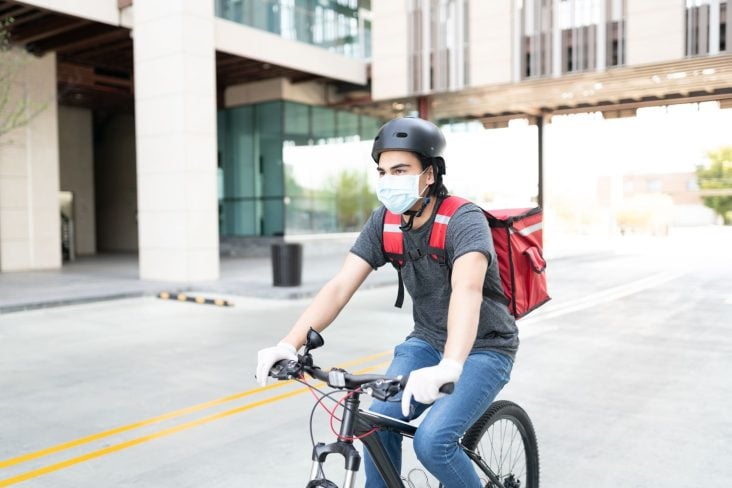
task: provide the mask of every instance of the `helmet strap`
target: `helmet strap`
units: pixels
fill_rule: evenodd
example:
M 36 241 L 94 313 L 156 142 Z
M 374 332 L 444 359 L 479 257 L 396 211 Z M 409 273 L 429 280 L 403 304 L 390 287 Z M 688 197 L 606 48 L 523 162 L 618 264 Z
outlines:
M 409 231 L 412 229 L 413 223 L 415 217 L 421 217 L 425 209 L 430 202 L 430 197 L 429 195 L 423 199 L 423 203 L 418 211 L 407 210 L 404 214 L 410 216 L 406 223 L 402 223 L 399 228 L 403 231 Z

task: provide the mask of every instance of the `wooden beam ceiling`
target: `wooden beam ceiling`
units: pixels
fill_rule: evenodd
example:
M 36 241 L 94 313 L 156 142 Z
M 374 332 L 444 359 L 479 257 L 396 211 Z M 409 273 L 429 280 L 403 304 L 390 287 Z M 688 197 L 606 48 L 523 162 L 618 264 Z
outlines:
M 732 84 L 732 53 L 719 55 L 689 58 L 673 62 L 639 66 L 619 67 L 603 72 L 576 73 L 560 77 L 525 80 L 521 82 L 472 88 L 452 93 L 441 93 L 429 95 L 433 117 L 438 118 L 464 117 L 485 118 L 509 112 L 535 116 L 547 113 L 567 113 L 601 111 L 606 107 L 663 105 L 667 103 L 685 103 L 696 100 L 701 101 L 726 99 Z

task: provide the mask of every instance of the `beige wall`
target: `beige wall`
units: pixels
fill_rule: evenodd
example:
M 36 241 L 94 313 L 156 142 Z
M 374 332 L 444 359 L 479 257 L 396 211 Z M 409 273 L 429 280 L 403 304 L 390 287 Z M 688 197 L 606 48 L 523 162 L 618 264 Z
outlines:
M 58 12 L 78 17 L 114 25 L 119 24 L 119 13 L 117 0 L 24 0 L 23 3 Z M 141 1 L 151 1 L 149 0 L 138 0 Z
M 56 91 L 56 56 L 52 53 L 39 58 L 27 57 L 19 62 L 11 61 L 7 53 L 2 61 L 5 67 L 16 66 L 12 69 L 15 80 L 11 101 L 25 96 L 32 111 L 43 109 L 26 125 L 4 136 L 0 141 L 0 271 L 56 268 L 61 267 L 59 197 L 58 121 L 55 97 Z
M 74 217 L 75 249 L 76 255 L 87 255 L 96 253 L 95 207 L 94 192 L 94 173 L 92 111 L 87 109 L 63 106 L 58 106 L 59 130 L 60 188 L 64 191 L 71 191 L 74 196 Z
M 122 252 L 137 251 L 138 245 L 136 161 L 135 150 L 135 126 L 134 117 L 130 114 L 118 114 L 99 121 L 97 139 L 94 153 L 96 201 L 96 222 L 97 248 L 99 252 Z
M 633 65 L 662 62 L 684 58 L 685 27 L 684 22 L 684 2 L 680 0 L 627 0 L 627 44 L 627 65 Z
M 477 86 L 492 84 L 508 83 L 512 81 L 512 10 L 510 1 L 497 1 L 471 0 L 468 10 L 469 48 L 469 71 L 468 86 Z
M 277 100 L 284 100 L 313 105 L 323 105 L 327 103 L 325 86 L 321 83 L 311 82 L 294 84 L 285 78 L 276 78 L 226 87 L 224 95 L 224 106 L 231 107 Z
M 372 6 L 372 97 L 376 100 L 382 100 L 407 96 L 408 90 L 408 58 L 407 1 L 373 1 Z

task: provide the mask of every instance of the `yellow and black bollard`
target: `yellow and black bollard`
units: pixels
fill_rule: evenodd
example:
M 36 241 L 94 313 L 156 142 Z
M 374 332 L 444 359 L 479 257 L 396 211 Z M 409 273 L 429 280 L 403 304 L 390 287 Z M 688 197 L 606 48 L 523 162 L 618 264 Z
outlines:
M 165 300 L 175 300 L 183 302 L 192 302 L 200 304 L 206 304 L 229 307 L 235 305 L 231 301 L 219 298 L 210 298 L 199 295 L 191 296 L 184 293 L 178 293 L 162 292 L 158 294 L 158 298 Z

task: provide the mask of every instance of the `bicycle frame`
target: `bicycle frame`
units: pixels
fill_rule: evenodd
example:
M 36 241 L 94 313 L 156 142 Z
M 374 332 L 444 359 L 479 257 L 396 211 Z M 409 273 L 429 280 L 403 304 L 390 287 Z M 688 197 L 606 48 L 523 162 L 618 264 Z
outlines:
M 289 379 L 301 377 L 304 372 L 316 379 L 326 382 L 331 387 L 349 391 L 345 400 L 338 441 L 328 444 L 318 443 L 313 446 L 312 458 L 313 462 L 309 482 L 306 488 L 314 488 L 318 487 L 331 488 L 335 484 L 322 476 L 322 464 L 330 454 L 341 454 L 345 460 L 345 476 L 343 488 L 353 488 L 356 474 L 360 468 L 361 457 L 358 451 L 353 445 L 353 441 L 358 439 L 362 441 L 372 458 L 376 468 L 389 488 L 405 488 L 400 475 L 388 455 L 376 431 L 389 431 L 405 437 L 414 438 L 417 431 L 417 427 L 403 421 L 361 410 L 360 405 L 361 386 L 368 385 L 366 389 L 376 398 L 384 399 L 389 398 L 389 386 L 398 386 L 403 388 L 407 381 L 406 377 L 388 378 L 378 375 L 352 375 L 341 369 L 332 369 L 326 372 L 313 365 L 311 350 L 322 346 L 324 342 L 319 333 L 311 328 L 308 333 L 305 351 L 297 360 L 281 360 L 270 370 L 270 375 L 278 379 Z M 463 444 L 457 444 L 489 478 L 496 488 L 505 488 L 501 481 L 482 459 L 478 453 L 467 449 Z M 447 383 L 439 390 L 445 393 L 451 393 L 454 387 L 454 383 Z M 388 389 L 384 392 L 379 388 L 385 386 Z M 379 395 L 375 396 L 375 391 L 380 391 Z
M 341 454 L 345 460 L 345 476 L 342 488 L 354 488 L 355 478 L 361 463 L 361 455 L 353 445 L 354 437 L 365 436 L 360 439 L 370 454 L 375 466 L 389 488 L 406 488 L 399 473 L 388 456 L 379 436 L 374 433 L 366 435 L 376 429 L 383 431 L 390 431 L 405 437 L 414 438 L 417 430 L 417 426 L 388 417 L 365 411 L 359 409 L 361 392 L 355 392 L 345 400 L 343 417 L 339 434 L 339 440 L 330 444 L 318 443 L 314 446 L 312 455 L 313 463 L 310 475 L 310 481 L 320 480 L 320 466 L 330 454 Z M 501 481 L 476 452 L 471 451 L 461 445 L 462 449 L 491 480 L 496 487 L 504 488 Z

